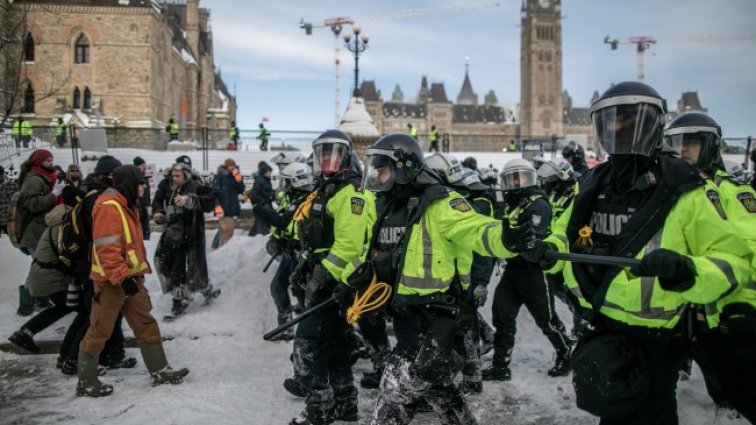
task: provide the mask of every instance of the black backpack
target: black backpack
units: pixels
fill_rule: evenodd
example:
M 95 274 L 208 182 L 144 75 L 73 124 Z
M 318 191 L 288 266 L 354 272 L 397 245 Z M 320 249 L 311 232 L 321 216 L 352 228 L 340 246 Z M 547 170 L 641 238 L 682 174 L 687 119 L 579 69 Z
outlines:
M 99 196 L 98 190 L 90 190 L 77 204 L 73 209 L 64 216 L 62 225 L 59 230 L 58 241 L 58 255 L 61 262 L 68 268 L 73 268 L 83 260 L 88 260 L 89 249 L 91 242 L 91 235 L 85 231 L 83 212 L 85 201 L 92 196 Z

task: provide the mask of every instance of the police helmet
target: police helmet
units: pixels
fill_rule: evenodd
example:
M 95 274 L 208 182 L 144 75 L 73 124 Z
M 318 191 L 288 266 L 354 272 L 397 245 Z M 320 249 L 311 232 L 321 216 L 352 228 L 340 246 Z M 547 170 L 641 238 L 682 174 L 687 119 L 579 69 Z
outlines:
M 721 142 L 721 128 L 714 119 L 704 113 L 696 112 L 689 112 L 679 116 L 668 125 L 664 132 L 664 137 L 666 144 L 672 147 L 680 156 L 685 161 L 702 170 L 710 172 L 717 168 L 724 168 L 720 152 Z
M 347 134 L 338 130 L 333 129 L 326 131 L 317 137 L 313 143 L 313 172 L 316 177 L 323 176 L 330 177 L 343 175 L 351 167 L 351 140 Z
M 537 171 L 537 177 L 543 186 L 555 183 L 557 181 L 567 181 L 573 178 L 574 173 L 571 164 L 563 159 L 556 159 L 556 158 L 544 163 Z
M 389 191 L 395 184 L 402 185 L 412 182 L 415 178 L 426 165 L 423 153 L 416 139 L 404 134 L 391 134 L 383 137 L 366 150 L 364 164 L 366 169 L 363 180 L 362 189 L 374 191 Z
M 536 171 L 530 162 L 522 158 L 516 158 L 510 160 L 506 163 L 500 176 L 502 187 L 504 191 L 514 191 L 531 187 L 536 185 Z
M 463 173 L 464 167 L 456 157 L 452 155 L 440 153 L 434 153 L 425 159 L 427 165 L 438 174 L 446 185 L 457 185 L 462 186 L 461 182 L 463 179 Z
M 282 190 L 287 191 L 294 189 L 311 192 L 314 186 L 312 176 L 309 171 L 309 167 L 305 164 L 300 162 L 294 162 L 285 166 L 281 171 L 279 175 L 279 185 Z
M 730 176 L 742 184 L 748 184 L 748 176 L 739 162 L 730 160 L 723 160 L 725 170 Z
M 530 160 L 537 171 L 543 164 L 547 162 L 547 160 L 543 157 L 539 155 L 531 158 Z
M 280 171 L 282 170 L 288 165 L 295 162 L 303 163 L 306 159 L 298 152 L 280 152 L 275 156 L 271 158 L 268 162 L 278 165 Z
M 467 168 L 463 168 L 462 174 L 462 178 L 461 183 L 468 189 L 475 191 L 483 191 L 489 189 L 488 187 L 481 182 L 478 172 L 474 170 Z
M 629 154 L 652 156 L 661 145 L 665 120 L 665 115 L 667 111 L 666 101 L 651 87 L 641 82 L 623 82 L 610 87 L 591 107 L 591 113 L 596 141 L 608 155 Z
M 489 185 L 494 185 L 497 183 L 498 179 L 497 175 L 497 171 L 490 167 L 484 167 L 478 170 L 479 177 L 482 182 Z
M 570 141 L 562 148 L 562 157 L 566 159 L 571 159 L 576 162 L 582 162 L 585 158 L 585 150 L 580 144 L 575 141 Z

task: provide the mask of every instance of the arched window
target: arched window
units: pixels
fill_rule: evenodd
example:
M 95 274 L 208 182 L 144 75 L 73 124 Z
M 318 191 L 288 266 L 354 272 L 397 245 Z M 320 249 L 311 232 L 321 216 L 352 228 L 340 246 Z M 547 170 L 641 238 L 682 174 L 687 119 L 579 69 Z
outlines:
M 27 82 L 27 84 L 24 92 L 23 113 L 34 113 L 35 98 L 35 94 L 31 82 Z
M 89 63 L 89 51 L 90 47 L 89 42 L 86 36 L 82 33 L 80 34 L 75 43 L 75 64 L 84 64 Z
M 35 42 L 33 37 L 31 33 L 27 33 L 24 42 L 24 61 L 30 62 L 34 62 L 35 58 Z
M 83 99 L 83 109 L 88 110 L 92 109 L 91 108 L 91 93 L 88 87 L 85 87 Z
M 78 87 L 75 87 L 73 93 L 73 109 L 81 109 L 81 93 Z

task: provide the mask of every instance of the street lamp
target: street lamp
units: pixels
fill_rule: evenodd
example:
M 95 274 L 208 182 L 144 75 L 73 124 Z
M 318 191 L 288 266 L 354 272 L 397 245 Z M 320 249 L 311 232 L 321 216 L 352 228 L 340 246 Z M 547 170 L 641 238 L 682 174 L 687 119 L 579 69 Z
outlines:
M 352 31 L 355 39 L 352 42 L 352 34 L 345 33 L 343 37 L 347 48 L 349 51 L 354 53 L 355 62 L 354 73 L 354 84 L 353 97 L 359 97 L 360 93 L 358 83 L 359 68 L 358 65 L 360 53 L 364 52 L 368 47 L 369 38 L 367 35 L 363 34 L 360 40 L 361 26 L 357 23 L 352 24 Z

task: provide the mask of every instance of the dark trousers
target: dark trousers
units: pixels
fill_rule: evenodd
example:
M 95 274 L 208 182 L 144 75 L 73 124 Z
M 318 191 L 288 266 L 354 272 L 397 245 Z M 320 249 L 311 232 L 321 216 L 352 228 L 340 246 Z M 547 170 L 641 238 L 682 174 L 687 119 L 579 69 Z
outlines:
M 722 390 L 728 402 L 753 424 L 756 424 L 756 322 L 751 319 L 745 319 L 742 323 L 728 324 L 726 334 L 719 329 L 699 337 L 695 351 L 708 360 L 721 385 Z
M 630 337 L 631 343 L 639 347 L 645 360 L 650 381 L 649 395 L 638 410 L 624 418 L 616 420 L 601 419 L 600 425 L 678 425 L 676 391 L 680 367 L 687 354 L 688 348 L 681 338 L 672 338 L 667 340 L 645 339 Z
M 34 334 L 36 334 L 47 328 L 59 320 L 73 311 L 73 310 L 66 306 L 66 290 L 57 292 L 49 296 L 49 299 L 53 302 L 53 306 L 41 311 L 24 324 L 21 328 L 25 328 Z
M 425 400 L 439 416 L 439 423 L 446 425 L 475 425 L 476 421 L 466 404 L 462 394 L 453 382 L 453 371 L 437 369 L 437 373 L 432 382 L 417 376 L 411 371 L 420 350 L 423 339 L 428 337 L 427 332 L 430 318 L 413 307 L 393 316 L 393 321 L 397 342 L 388 361 L 381 380 L 379 396 L 370 424 L 375 425 L 391 424 L 396 425 L 405 425 L 410 423 L 415 415 L 414 406 L 418 405 L 418 401 Z
M 275 274 L 271 282 L 270 291 L 277 309 L 278 315 L 278 325 L 282 324 L 291 318 L 292 310 L 291 302 L 288 290 L 290 285 L 289 278 L 297 262 L 286 255 L 280 255 L 281 259 Z
M 564 326 L 554 310 L 554 298 L 543 272 L 535 266 L 519 258 L 515 258 L 509 262 L 495 291 L 493 305 L 493 324 L 495 328 L 494 343 L 495 351 L 493 361 L 494 365 L 507 366 L 511 359 L 511 353 L 514 346 L 516 330 L 516 321 L 520 308 L 524 304 L 533 317 L 537 325 L 558 353 L 566 353 L 570 348 L 565 332 Z
M 438 144 L 438 140 L 434 140 L 430 142 L 430 145 L 429 152 L 434 152 L 432 151 L 439 152 Z
M 384 310 L 374 313 L 366 315 L 360 318 L 358 322 L 360 331 L 364 339 L 369 345 L 371 349 L 371 359 L 374 371 L 381 371 L 384 367 L 391 348 L 386 329 L 386 320 Z
M 306 414 L 311 420 L 332 418 L 336 403 L 357 404 L 357 389 L 354 385 L 347 334 L 348 326 L 343 316 L 336 307 L 330 307 L 310 315 L 300 322 L 296 331 L 293 354 L 295 378 L 309 390 L 306 400 Z

